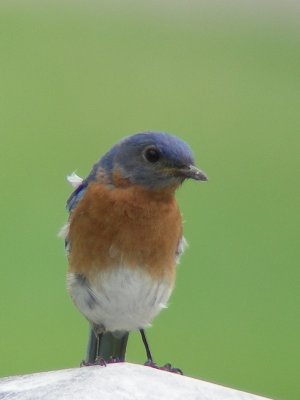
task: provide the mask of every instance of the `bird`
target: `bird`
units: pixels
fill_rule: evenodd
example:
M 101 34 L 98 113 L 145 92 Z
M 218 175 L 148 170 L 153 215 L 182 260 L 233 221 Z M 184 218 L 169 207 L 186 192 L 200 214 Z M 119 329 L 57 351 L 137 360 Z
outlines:
M 124 361 L 129 333 L 133 331 L 139 331 L 145 348 L 147 360 L 145 365 L 159 368 L 154 361 L 146 336 L 145 329 L 150 326 L 153 320 L 167 304 L 174 287 L 177 265 L 187 243 L 183 235 L 182 216 L 175 198 L 175 193 L 185 180 L 207 181 L 207 175 L 196 166 L 191 148 L 185 141 L 173 135 L 163 132 L 142 132 L 125 137 L 116 144 L 95 163 L 87 177 L 83 179 L 74 173 L 67 178 L 75 190 L 67 200 L 68 220 L 61 233 L 64 238 L 68 261 L 67 288 L 73 302 L 90 324 L 90 333 L 86 357 L 82 365 L 93 365 Z M 181 373 L 181 370 L 174 368 L 169 363 L 160 368 Z

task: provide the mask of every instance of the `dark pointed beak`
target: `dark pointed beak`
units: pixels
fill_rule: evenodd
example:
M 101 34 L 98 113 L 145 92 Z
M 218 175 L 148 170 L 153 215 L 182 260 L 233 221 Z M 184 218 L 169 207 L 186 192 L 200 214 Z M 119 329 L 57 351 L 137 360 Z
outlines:
M 202 181 L 206 181 L 209 179 L 208 178 L 205 173 L 196 167 L 192 165 L 188 165 L 190 166 L 185 166 L 178 169 L 177 171 L 179 175 L 186 179 L 192 179 Z

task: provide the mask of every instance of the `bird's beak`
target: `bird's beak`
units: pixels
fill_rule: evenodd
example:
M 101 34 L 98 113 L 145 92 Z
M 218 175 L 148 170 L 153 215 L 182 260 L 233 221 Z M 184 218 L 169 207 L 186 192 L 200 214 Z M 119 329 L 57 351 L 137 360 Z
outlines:
M 185 166 L 178 169 L 177 172 L 179 175 L 186 179 L 192 179 L 202 181 L 206 181 L 209 179 L 208 178 L 205 173 L 196 167 L 192 165 L 188 165 L 190 166 Z

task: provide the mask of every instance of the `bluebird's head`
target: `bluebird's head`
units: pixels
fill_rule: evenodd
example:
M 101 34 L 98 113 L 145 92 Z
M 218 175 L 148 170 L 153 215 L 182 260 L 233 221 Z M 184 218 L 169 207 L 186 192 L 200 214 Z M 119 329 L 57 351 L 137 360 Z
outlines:
M 95 179 L 99 171 L 103 170 L 113 183 L 113 175 L 117 174 L 128 181 L 132 184 L 154 189 L 163 188 L 169 186 L 178 186 L 186 179 L 193 179 L 201 181 L 206 181 L 207 177 L 202 171 L 195 167 L 192 152 L 190 148 L 185 142 L 174 136 L 165 133 L 151 132 L 137 133 L 122 140 L 110 149 L 94 167 L 88 179 Z

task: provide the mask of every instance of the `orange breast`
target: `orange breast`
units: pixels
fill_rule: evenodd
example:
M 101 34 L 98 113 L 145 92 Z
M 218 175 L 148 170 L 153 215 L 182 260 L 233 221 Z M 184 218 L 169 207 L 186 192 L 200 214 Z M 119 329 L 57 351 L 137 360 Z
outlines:
M 98 271 L 114 266 L 124 265 L 128 267 L 146 269 L 152 277 L 166 278 L 173 281 L 175 275 L 175 257 L 177 245 L 182 233 L 182 226 L 181 215 L 174 196 L 175 188 L 153 191 L 146 190 L 140 187 L 133 186 L 124 188 L 111 188 L 103 184 L 93 183 L 88 188 L 83 198 L 71 215 L 69 237 L 71 245 L 69 259 L 69 268 L 71 272 L 83 273 L 88 276 Z

